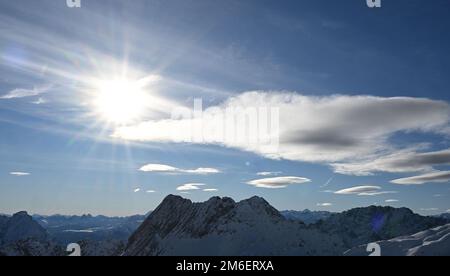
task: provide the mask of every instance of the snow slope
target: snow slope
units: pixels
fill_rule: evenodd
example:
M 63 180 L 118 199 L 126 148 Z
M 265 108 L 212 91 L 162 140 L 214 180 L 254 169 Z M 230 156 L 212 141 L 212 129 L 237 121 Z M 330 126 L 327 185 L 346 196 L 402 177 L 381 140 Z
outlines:
M 450 256 L 450 224 L 447 225 L 420 232 L 410 236 L 405 236 L 385 241 L 376 242 L 381 246 L 381 255 L 384 256 Z M 370 253 L 366 252 L 367 245 L 363 245 L 345 252 L 345 256 L 366 256 Z

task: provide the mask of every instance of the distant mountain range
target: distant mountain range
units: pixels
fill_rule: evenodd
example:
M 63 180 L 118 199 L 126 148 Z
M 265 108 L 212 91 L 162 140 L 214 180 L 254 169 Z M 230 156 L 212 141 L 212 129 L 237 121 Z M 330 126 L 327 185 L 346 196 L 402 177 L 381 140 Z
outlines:
M 229 255 L 233 256 L 344 255 L 368 255 L 366 248 L 368 243 L 379 242 L 385 255 L 424 255 L 447 254 L 449 221 L 445 215 L 437 217 L 427 217 L 414 214 L 410 209 L 373 206 L 353 209 L 340 213 L 306 211 L 278 211 L 262 198 L 256 197 L 237 202 L 229 198 L 214 197 L 204 203 L 194 203 L 178 196 L 169 195 L 149 216 L 134 216 L 124 218 L 86 215 L 82 216 L 30 216 L 24 211 L 11 216 L 0 216 L 0 255 L 27 256 L 62 256 L 70 254 L 64 250 L 68 243 L 77 242 L 84 256 L 158 256 L 162 255 L 217 256 Z
M 67 244 L 74 241 L 85 240 L 97 241 L 114 240 L 126 241 L 145 219 L 147 217 L 143 215 L 138 215 L 126 217 L 112 217 L 87 215 L 79 216 L 64 216 L 60 215 L 46 216 L 34 215 L 33 217 L 40 225 L 46 229 L 51 237 L 57 242 L 61 244 Z

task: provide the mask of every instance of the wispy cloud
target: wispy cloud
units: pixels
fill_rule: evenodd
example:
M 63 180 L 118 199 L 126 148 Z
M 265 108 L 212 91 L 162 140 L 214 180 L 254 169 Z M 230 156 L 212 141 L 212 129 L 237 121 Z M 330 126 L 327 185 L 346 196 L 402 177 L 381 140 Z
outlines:
M 396 191 L 382 191 L 382 188 L 378 186 L 357 186 L 349 188 L 348 188 L 333 192 L 336 194 L 345 195 L 371 196 L 374 196 L 386 194 L 390 194 L 397 193 Z
M 302 177 L 288 176 L 284 176 L 282 177 L 278 177 L 268 178 L 258 179 L 247 182 L 247 184 L 255 186 L 259 188 L 265 188 L 274 189 L 285 188 L 290 185 L 297 184 L 302 184 L 311 182 L 311 180 L 307 178 Z
M 185 191 L 200 190 L 200 187 L 204 186 L 207 184 L 199 183 L 186 183 L 188 184 L 184 184 L 178 187 L 177 186 L 177 191 Z
M 11 99 L 29 97 L 40 95 L 47 92 L 52 89 L 52 85 L 47 85 L 45 86 L 35 87 L 31 89 L 23 89 L 21 88 L 15 89 L 11 91 L 4 95 L 0 96 L 0 99 Z
M 330 207 L 334 205 L 331 203 L 317 203 L 317 206 L 320 207 Z
M 142 190 L 139 188 L 137 188 L 132 191 L 135 193 L 139 192 Z
M 156 191 L 154 190 L 147 190 L 146 193 L 156 193 Z
M 204 192 L 216 192 L 220 190 L 214 188 L 210 188 L 208 189 L 203 189 Z
M 27 172 L 26 172 L 10 172 L 10 175 L 17 176 L 27 176 L 31 174 Z
M 35 101 L 30 102 L 33 104 L 39 105 L 47 103 L 47 100 L 41 97 L 39 98 Z
M 334 178 L 332 177 L 330 178 L 329 178 L 325 184 L 321 186 L 320 187 L 320 188 L 324 188 L 330 185 Z
M 384 201 L 387 203 L 395 203 L 400 201 L 396 199 L 395 199 L 388 199 Z
M 220 170 L 213 168 L 205 168 L 187 169 L 183 169 L 163 164 L 148 164 L 142 167 L 138 170 L 145 172 L 163 173 L 170 174 L 193 174 L 202 175 L 217 174 L 221 172 Z
M 450 171 L 437 171 L 439 172 L 434 172 L 412 177 L 402 178 L 391 181 L 391 183 L 403 185 L 420 185 L 428 183 L 446 183 L 450 181 Z
M 257 175 L 260 176 L 274 176 L 282 174 L 282 172 L 258 172 Z
M 369 160 L 364 160 L 346 163 L 334 163 L 332 166 L 336 172 L 351 175 L 371 175 L 375 172 L 406 173 L 409 172 L 428 172 L 433 170 L 433 166 L 450 164 L 450 149 L 440 151 L 421 153 L 416 151 L 426 149 L 426 145 L 419 145 L 410 149 L 400 150 L 396 152 Z

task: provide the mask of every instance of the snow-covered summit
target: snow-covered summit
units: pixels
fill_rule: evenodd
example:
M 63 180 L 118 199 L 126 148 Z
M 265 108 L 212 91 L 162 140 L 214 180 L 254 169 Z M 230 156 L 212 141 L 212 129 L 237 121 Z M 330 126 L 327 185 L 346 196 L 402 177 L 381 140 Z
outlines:
M 287 220 L 274 208 L 262 198 L 256 197 L 237 202 L 229 198 L 214 197 L 204 203 L 194 203 L 189 200 L 176 196 L 170 195 L 164 199 L 160 205 L 147 219 L 129 239 L 125 255 L 239 255 L 339 255 L 344 251 L 340 239 L 332 235 L 326 235 L 317 230 L 309 229 L 302 223 Z

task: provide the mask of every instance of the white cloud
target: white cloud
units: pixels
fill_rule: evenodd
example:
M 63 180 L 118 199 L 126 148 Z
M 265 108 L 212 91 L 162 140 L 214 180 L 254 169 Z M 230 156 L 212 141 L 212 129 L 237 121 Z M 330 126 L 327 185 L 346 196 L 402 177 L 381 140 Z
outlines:
M 11 91 L 4 95 L 0 96 L 0 99 L 11 99 L 29 97 L 36 96 L 47 92 L 53 87 L 50 85 L 46 85 L 48 86 L 35 87 L 31 89 L 15 89 Z
M 183 191 L 200 190 L 201 185 L 202 186 L 205 186 L 205 184 L 201 183 L 186 183 L 188 184 L 184 184 L 178 187 L 177 186 L 177 191 Z
M 301 184 L 311 182 L 311 180 L 307 178 L 290 176 L 286 176 L 282 177 L 278 177 L 268 178 L 258 179 L 247 182 L 247 184 L 255 186 L 259 188 L 271 188 L 269 189 L 285 188 L 289 185 L 297 184 Z
M 215 144 L 250 151 L 272 159 L 284 159 L 296 161 L 319 162 L 333 165 L 337 173 L 349 173 L 359 175 L 366 175 L 376 171 L 421 170 L 435 164 L 426 155 L 415 165 L 397 163 L 393 170 L 387 165 L 399 150 L 388 138 L 399 132 L 421 132 L 442 133 L 448 130 L 450 107 L 446 102 L 421 98 L 399 97 L 388 98 L 369 96 L 349 96 L 339 95 L 319 97 L 272 91 L 273 92 L 248 92 L 230 98 L 220 105 L 207 108 L 203 113 L 203 117 L 192 119 L 171 119 L 147 121 L 131 126 L 117 128 L 113 133 L 113 137 L 130 140 L 157 142 L 169 142 Z M 218 110 L 245 109 L 251 107 L 276 107 L 279 111 L 279 144 L 276 148 L 268 146 L 267 141 L 247 142 L 255 137 L 251 136 L 245 141 L 230 140 L 226 135 L 218 135 L 224 128 L 218 127 L 216 115 Z M 411 161 L 421 153 L 410 153 Z M 196 125 L 204 126 L 197 129 Z M 202 137 L 196 140 L 192 137 Z M 295 119 L 291 118 L 295 113 Z
M 334 205 L 331 203 L 318 203 L 317 206 L 320 207 L 330 207 Z
M 337 173 L 353 175 L 371 175 L 375 172 L 406 173 L 407 172 L 425 172 L 433 170 L 433 166 L 440 165 L 450 165 L 450 149 L 439 151 L 422 153 L 416 151 L 426 149 L 426 145 L 418 145 L 418 146 L 408 149 L 401 150 L 384 156 L 373 158 L 369 160 L 363 160 L 347 163 L 333 163 L 332 166 Z
M 450 171 L 437 171 L 439 172 L 434 172 L 412 177 L 402 178 L 394 180 L 391 181 L 391 183 L 403 185 L 420 185 L 428 183 L 446 183 L 450 181 Z
M 147 190 L 146 193 L 156 193 L 156 191 L 154 190 Z
M 220 173 L 220 170 L 213 168 L 208 168 L 186 169 L 182 169 L 167 165 L 161 164 L 148 164 L 142 167 L 138 170 L 145 172 L 165 173 L 170 174 L 193 174 L 204 175 L 215 174 Z
M 10 172 L 10 175 L 17 176 L 26 176 L 30 175 L 30 173 L 24 172 Z
M 395 199 L 388 199 L 384 201 L 387 203 L 395 203 L 400 201 L 396 199 Z
M 334 192 L 335 194 L 346 195 L 371 196 L 374 196 L 386 194 L 389 194 L 398 193 L 394 191 L 382 191 L 382 188 L 378 186 L 355 186 L 357 187 L 353 187 L 344 189 L 337 191 Z
M 203 189 L 204 192 L 216 192 L 219 190 L 217 189 L 212 188 L 208 189 Z
M 450 213 L 450 209 L 446 211 L 446 213 Z
M 396 191 L 382 191 L 378 192 L 369 192 L 357 194 L 360 196 L 375 196 L 379 195 L 394 194 L 399 193 Z
M 141 189 L 139 188 L 137 188 L 133 190 L 135 194 L 136 193 L 141 191 Z
M 30 102 L 37 105 L 38 105 L 47 103 L 47 99 L 46 101 L 45 99 L 41 97 L 42 98 L 40 98 L 35 101 Z
M 260 176 L 274 176 L 282 174 L 282 172 L 258 172 L 257 175 Z

